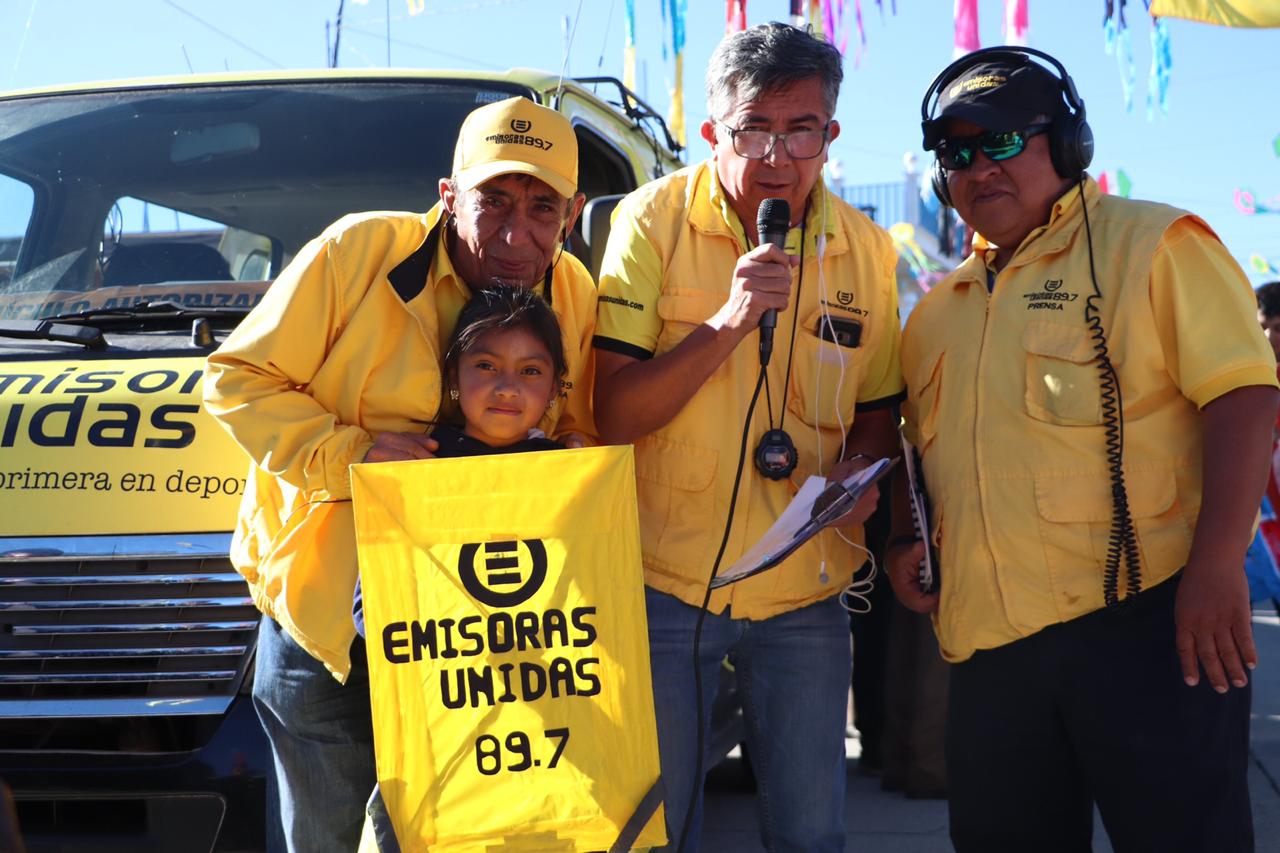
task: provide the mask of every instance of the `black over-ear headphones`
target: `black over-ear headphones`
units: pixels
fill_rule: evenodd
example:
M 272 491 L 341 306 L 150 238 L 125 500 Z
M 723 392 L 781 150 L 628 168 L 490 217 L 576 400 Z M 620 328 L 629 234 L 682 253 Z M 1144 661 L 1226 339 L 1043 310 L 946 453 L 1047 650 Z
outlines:
M 1056 59 L 1043 51 L 1021 46 L 998 46 L 974 51 L 952 63 L 937 76 L 927 91 L 921 105 L 922 127 L 932 120 L 932 111 L 945 88 L 970 68 L 984 62 L 1003 60 L 1022 65 L 1032 62 L 1032 58 L 1039 58 L 1054 68 L 1058 77 L 1066 107 L 1050 117 L 1049 150 L 1051 161 L 1058 175 L 1065 179 L 1078 180 L 1092 160 L 1094 145 L 1093 133 L 1086 119 L 1085 105 L 1064 66 Z M 935 158 L 932 170 L 932 184 L 935 195 L 944 206 L 953 206 L 947 182 L 946 171 Z

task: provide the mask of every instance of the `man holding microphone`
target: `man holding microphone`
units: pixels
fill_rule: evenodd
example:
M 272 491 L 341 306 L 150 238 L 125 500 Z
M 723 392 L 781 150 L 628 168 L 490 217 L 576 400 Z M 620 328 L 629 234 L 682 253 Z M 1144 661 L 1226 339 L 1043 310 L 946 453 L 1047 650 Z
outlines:
M 710 116 L 700 128 L 713 156 L 633 192 L 618 208 L 602 269 L 596 335 L 595 417 L 603 439 L 635 443 L 650 644 L 668 832 L 674 849 L 693 803 L 684 850 L 696 850 L 701 825 L 700 759 L 720 660 L 729 655 L 742 697 L 752 760 L 759 782 L 762 839 L 770 851 L 843 849 L 844 725 L 851 658 L 848 618 L 838 598 L 863 558 L 847 541 L 861 542 L 861 524 L 874 508 L 874 489 L 844 518 L 846 540 L 827 529 L 774 569 L 706 595 L 713 567 L 727 568 L 762 536 L 810 475 L 842 478 L 896 447 L 891 404 L 901 395 L 894 251 L 889 237 L 860 213 L 829 193 L 820 180 L 829 144 L 841 131 L 833 116 L 843 70 L 836 48 L 796 28 L 774 22 L 725 38 L 710 61 L 706 81 Z M 694 637 L 706 601 L 698 646 L 703 732 L 697 726 Z M 758 232 L 756 214 L 782 219 L 776 246 Z M 769 311 L 776 323 L 771 353 L 762 351 L 756 331 Z

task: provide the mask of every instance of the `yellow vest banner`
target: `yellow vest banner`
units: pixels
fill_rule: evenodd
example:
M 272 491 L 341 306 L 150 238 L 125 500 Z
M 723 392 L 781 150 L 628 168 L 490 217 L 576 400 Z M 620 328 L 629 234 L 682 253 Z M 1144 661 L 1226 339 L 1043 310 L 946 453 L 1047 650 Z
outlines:
M 652 699 L 632 449 L 605 447 L 352 466 L 352 486 L 364 604 L 378 779 L 402 851 L 608 851 L 658 778 L 658 751 Z M 632 843 L 646 848 L 666 842 L 660 808 Z

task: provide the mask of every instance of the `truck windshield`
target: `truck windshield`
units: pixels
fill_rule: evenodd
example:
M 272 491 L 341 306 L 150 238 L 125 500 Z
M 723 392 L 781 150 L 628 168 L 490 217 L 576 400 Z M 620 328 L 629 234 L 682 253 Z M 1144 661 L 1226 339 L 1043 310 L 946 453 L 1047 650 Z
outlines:
M 367 210 L 426 210 L 438 199 L 437 181 L 450 173 L 453 144 L 463 117 L 477 105 L 528 92 L 487 83 L 346 80 L 168 87 L 0 99 L 0 320 L 40 318 L 168 301 L 192 308 L 250 308 L 259 300 L 276 274 L 307 241 L 344 214 Z

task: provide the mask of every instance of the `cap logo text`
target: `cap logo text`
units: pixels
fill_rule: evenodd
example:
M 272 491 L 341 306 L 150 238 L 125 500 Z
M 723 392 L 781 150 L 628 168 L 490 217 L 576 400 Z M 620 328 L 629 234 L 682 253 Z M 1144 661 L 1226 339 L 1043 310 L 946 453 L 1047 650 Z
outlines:
M 984 74 L 962 81 L 952 86 L 948 93 L 949 98 L 954 98 L 961 94 L 983 89 L 993 88 L 1004 83 L 1007 78 L 999 74 Z

